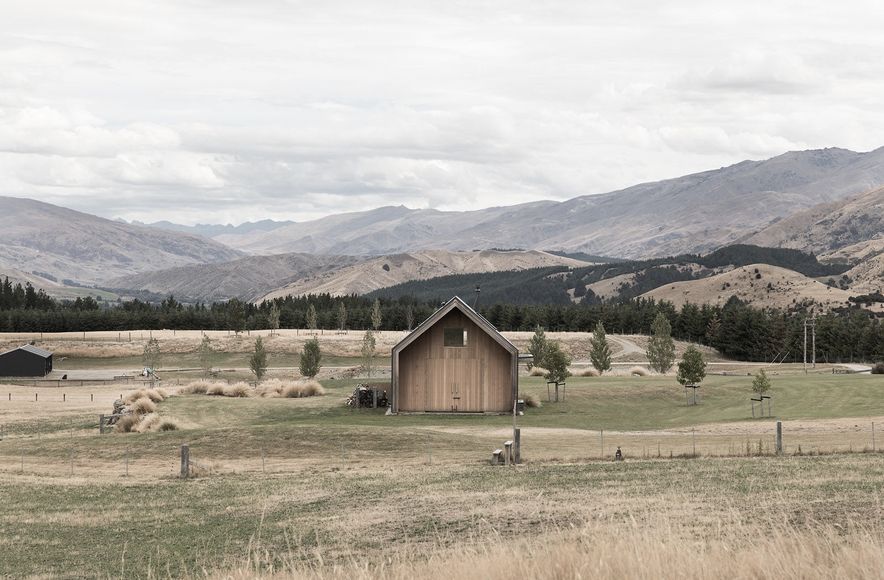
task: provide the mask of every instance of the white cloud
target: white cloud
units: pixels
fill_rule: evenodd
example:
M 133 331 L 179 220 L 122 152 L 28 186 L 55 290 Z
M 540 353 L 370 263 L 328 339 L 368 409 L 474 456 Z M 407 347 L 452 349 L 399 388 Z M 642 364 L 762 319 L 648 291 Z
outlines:
M 300 219 L 388 204 L 463 209 L 600 192 L 800 148 L 836 146 L 865 150 L 880 146 L 884 123 L 878 95 L 884 94 L 883 38 L 877 33 L 884 9 L 879 2 L 815 5 L 788 1 L 595 3 L 503 1 L 391 4 L 383 2 L 334 1 L 318 4 L 265 0 L 247 3 L 200 0 L 118 3 L 35 0 L 6 7 L 0 27 L 0 192 L 25 195 L 111 217 L 189 221 L 239 221 L 268 217 Z

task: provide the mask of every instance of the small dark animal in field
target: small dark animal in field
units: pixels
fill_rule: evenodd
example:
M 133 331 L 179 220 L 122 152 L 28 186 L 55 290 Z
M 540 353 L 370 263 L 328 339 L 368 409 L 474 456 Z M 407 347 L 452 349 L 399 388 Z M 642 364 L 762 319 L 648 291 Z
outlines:
M 615 461 L 622 461 L 623 459 L 621 448 L 618 446 L 616 451 L 615 454 Z

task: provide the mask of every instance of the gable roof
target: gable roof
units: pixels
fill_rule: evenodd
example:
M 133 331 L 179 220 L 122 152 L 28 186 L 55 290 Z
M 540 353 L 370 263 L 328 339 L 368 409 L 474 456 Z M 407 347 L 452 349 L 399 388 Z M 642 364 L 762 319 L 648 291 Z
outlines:
M 459 310 L 509 352 L 514 355 L 518 355 L 518 349 L 499 332 L 494 326 L 459 297 L 454 296 L 420 324 L 409 334 L 393 347 L 392 353 L 399 352 L 414 341 L 446 315 L 455 309 Z
M 45 350 L 29 344 L 27 344 L 19 347 L 8 350 L 0 354 L 0 356 L 13 352 L 17 350 L 22 350 L 41 357 L 44 358 L 48 358 L 52 356 L 51 352 Z

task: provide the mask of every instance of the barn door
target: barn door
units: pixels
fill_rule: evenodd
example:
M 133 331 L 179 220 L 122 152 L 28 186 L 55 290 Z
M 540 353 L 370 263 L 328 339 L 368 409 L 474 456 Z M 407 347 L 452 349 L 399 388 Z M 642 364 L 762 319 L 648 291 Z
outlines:
M 483 387 L 481 379 L 481 361 L 477 359 L 450 359 L 450 373 L 449 382 L 452 395 L 452 406 L 457 408 L 451 409 L 461 412 L 483 412 Z

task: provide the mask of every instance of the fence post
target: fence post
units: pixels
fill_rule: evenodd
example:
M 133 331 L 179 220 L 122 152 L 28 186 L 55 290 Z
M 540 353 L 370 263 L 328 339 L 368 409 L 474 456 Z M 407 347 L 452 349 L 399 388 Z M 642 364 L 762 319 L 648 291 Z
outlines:
M 692 428 L 692 454 L 695 458 L 697 456 L 696 452 L 695 433 L 695 428 Z
M 876 451 L 875 432 L 875 425 L 873 421 L 871 425 L 872 433 L 872 452 Z
M 780 456 L 783 452 L 782 433 L 782 422 L 777 420 L 776 429 L 776 454 Z
M 181 465 L 180 470 L 180 477 L 185 480 L 189 474 L 189 444 L 182 444 L 180 448 Z
M 521 444 L 520 432 L 520 428 L 516 428 L 514 431 L 514 463 L 517 465 L 521 463 L 520 442 Z

